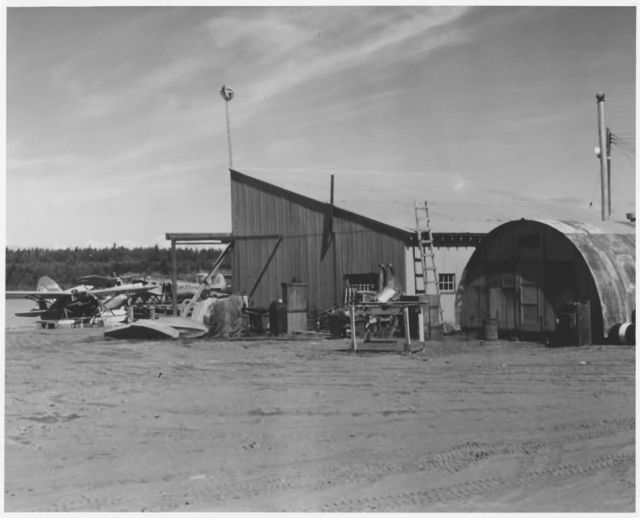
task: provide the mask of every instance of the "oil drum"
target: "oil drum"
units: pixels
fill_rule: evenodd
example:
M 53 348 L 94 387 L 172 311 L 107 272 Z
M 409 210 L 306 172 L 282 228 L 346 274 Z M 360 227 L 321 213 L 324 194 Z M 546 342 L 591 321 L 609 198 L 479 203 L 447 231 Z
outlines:
M 488 319 L 484 320 L 484 336 L 485 340 L 493 341 L 498 339 L 498 323 L 497 319 L 493 318 Z
M 612 344 L 629 345 L 635 345 L 635 324 L 628 322 L 616 324 L 610 329 L 608 337 L 608 342 Z
M 287 310 L 286 306 L 281 299 L 272 302 L 269 307 L 269 317 L 270 331 L 272 335 L 279 335 L 287 333 Z

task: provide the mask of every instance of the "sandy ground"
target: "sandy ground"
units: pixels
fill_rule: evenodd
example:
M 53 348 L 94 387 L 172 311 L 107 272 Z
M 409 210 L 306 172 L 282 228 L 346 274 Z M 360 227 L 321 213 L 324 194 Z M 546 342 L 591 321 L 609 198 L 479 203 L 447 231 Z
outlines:
M 6 511 L 460 511 L 635 511 L 635 364 L 633 347 L 548 348 L 534 343 L 467 340 L 430 343 L 424 350 L 408 355 L 393 353 L 349 353 L 347 341 L 318 340 L 306 341 L 219 342 L 206 339 L 170 342 L 105 340 L 99 330 L 6 331 L 5 506 Z

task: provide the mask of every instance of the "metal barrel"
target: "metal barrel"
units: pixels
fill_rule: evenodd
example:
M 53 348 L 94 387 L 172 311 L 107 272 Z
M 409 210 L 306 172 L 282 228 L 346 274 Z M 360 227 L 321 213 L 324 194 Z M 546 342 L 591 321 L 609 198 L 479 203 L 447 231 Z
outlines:
M 608 342 L 612 344 L 627 345 L 635 345 L 635 324 L 630 322 L 621 323 L 613 325 L 609 332 L 609 338 Z
M 493 318 L 489 318 L 484 321 L 484 338 L 487 340 L 498 340 L 498 323 L 497 319 Z

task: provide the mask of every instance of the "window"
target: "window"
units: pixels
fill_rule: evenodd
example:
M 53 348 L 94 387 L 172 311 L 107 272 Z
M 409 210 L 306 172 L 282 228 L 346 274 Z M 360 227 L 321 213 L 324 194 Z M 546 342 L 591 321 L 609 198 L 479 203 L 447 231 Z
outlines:
M 439 288 L 440 292 L 449 293 L 455 292 L 456 287 L 455 280 L 455 273 L 440 273 L 439 276 Z

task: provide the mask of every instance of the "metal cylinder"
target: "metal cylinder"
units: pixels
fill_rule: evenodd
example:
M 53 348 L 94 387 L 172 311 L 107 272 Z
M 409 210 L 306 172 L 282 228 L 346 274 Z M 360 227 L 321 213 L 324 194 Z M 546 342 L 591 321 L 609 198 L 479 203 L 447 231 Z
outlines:
M 490 341 L 494 341 L 498 339 L 498 323 L 497 319 L 493 318 L 489 318 L 484 321 L 484 339 Z
M 629 322 L 627 322 L 620 325 L 618 332 L 618 339 L 620 344 L 629 345 L 635 345 L 635 325 Z
M 630 322 L 627 322 L 616 324 L 609 330 L 608 341 L 610 344 L 623 345 L 635 345 L 635 324 Z

